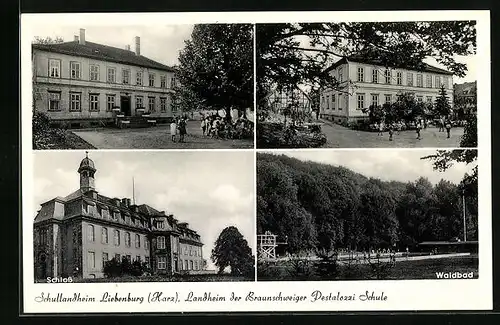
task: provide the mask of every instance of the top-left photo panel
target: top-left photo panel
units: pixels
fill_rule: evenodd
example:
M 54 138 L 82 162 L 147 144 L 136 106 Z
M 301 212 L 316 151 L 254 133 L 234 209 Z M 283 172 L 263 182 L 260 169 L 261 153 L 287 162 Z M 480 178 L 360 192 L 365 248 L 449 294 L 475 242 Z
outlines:
M 48 23 L 31 27 L 32 117 L 32 141 L 34 150 L 75 149 L 245 149 L 254 148 L 254 26 L 250 24 L 207 24 L 148 26 L 93 26 L 57 25 Z M 22 67 L 24 78 L 29 69 Z

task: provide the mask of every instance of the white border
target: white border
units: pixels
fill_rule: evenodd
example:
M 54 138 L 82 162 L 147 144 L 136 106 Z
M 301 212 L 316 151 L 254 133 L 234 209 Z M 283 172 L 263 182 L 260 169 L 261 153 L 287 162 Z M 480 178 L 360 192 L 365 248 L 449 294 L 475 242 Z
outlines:
M 480 274 L 477 280 L 419 280 L 373 281 L 301 282 L 166 283 L 34 284 L 32 262 L 33 258 L 32 241 L 33 215 L 24 215 L 22 219 L 23 235 L 23 304 L 25 313 L 122 312 L 179 312 L 194 311 L 217 312 L 244 311 L 307 311 L 426 310 L 488 310 L 492 308 L 491 185 L 490 118 L 490 24 L 489 11 L 410 11 L 366 12 L 295 12 L 153 13 L 130 13 L 110 14 L 106 13 L 76 14 L 21 14 L 21 45 L 22 141 L 23 199 L 23 211 L 34 211 L 31 198 L 33 194 L 33 162 L 31 122 L 32 83 L 31 72 L 31 41 L 34 35 L 30 27 L 49 22 L 64 25 L 82 27 L 89 24 L 106 26 L 127 25 L 146 25 L 150 26 L 171 24 L 214 23 L 237 23 L 345 21 L 399 21 L 432 20 L 477 20 L 477 69 L 482 75 L 478 80 L 478 129 L 479 151 L 478 159 L 479 171 L 479 264 Z M 60 292 L 66 295 L 76 292 L 95 296 L 98 301 L 102 292 L 137 295 L 162 290 L 166 295 L 177 292 L 182 296 L 191 290 L 197 293 L 210 292 L 225 296 L 233 292 L 243 297 L 242 301 L 222 303 L 207 302 L 203 303 L 99 303 L 36 303 L 35 298 L 42 292 L 54 294 Z M 280 292 L 284 295 L 308 295 L 317 289 L 327 292 L 359 295 L 366 291 L 384 292 L 388 299 L 384 302 L 377 301 L 367 302 L 357 301 L 303 302 L 245 302 L 244 298 L 247 292 L 252 291 L 259 295 L 273 295 Z

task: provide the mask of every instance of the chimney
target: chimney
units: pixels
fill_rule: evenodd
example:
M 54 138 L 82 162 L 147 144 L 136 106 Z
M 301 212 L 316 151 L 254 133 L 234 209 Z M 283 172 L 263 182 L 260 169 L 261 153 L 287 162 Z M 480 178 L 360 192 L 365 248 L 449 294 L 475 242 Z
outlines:
M 131 206 L 132 204 L 131 203 L 131 199 L 129 198 L 125 199 L 127 200 L 127 206 Z
M 130 45 L 126 45 L 125 48 L 125 50 L 130 51 Z
M 75 42 L 79 42 L 79 36 L 78 35 L 74 35 L 74 40 Z
M 139 56 L 140 54 L 140 38 L 141 37 L 137 36 L 135 38 L 135 54 Z
M 82 29 L 81 27 L 80 32 L 79 42 L 81 45 L 85 45 L 86 41 L 85 40 L 85 29 Z

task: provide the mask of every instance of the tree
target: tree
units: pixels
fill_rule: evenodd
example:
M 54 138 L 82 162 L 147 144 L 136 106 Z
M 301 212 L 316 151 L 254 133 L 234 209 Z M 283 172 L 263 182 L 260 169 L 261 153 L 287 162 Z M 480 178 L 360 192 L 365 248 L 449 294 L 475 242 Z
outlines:
M 245 276 L 253 276 L 254 272 L 254 257 L 252 256 L 252 252 L 246 240 L 236 227 L 232 226 L 225 228 L 220 234 L 215 243 L 215 246 L 212 251 L 211 258 L 221 273 L 228 267 L 230 267 L 232 275 Z
M 231 109 L 235 108 L 244 112 L 249 107 L 253 107 L 253 27 L 249 24 L 201 24 L 195 26 L 191 35 L 191 39 L 185 42 L 185 46 L 181 51 L 179 55 L 180 64 L 177 70 L 177 76 L 179 80 L 176 97 L 184 104 L 184 110 L 191 110 L 195 108 L 223 109 L 227 119 L 231 119 Z
M 451 114 L 451 109 L 444 85 L 442 85 L 439 91 L 439 94 L 436 100 L 434 107 L 434 112 L 436 116 L 440 117 L 442 116 L 447 117 Z
M 423 22 L 366 22 L 259 24 L 256 28 L 257 80 L 257 92 L 258 100 L 265 95 L 270 84 L 276 86 L 278 90 L 303 84 L 313 88 L 328 87 L 340 90 L 338 81 L 329 76 L 324 68 L 338 59 L 360 54 L 369 59 L 377 59 L 385 66 L 420 70 L 424 68 L 423 59 L 432 57 L 459 77 L 463 77 L 467 69 L 466 65 L 456 61 L 456 55 L 467 55 L 476 53 L 476 21 L 445 21 Z
M 33 41 L 31 42 L 34 44 L 44 44 L 42 45 L 56 44 L 63 43 L 64 42 L 63 38 L 58 36 L 54 38 L 48 37 L 42 38 L 44 37 L 35 36 Z

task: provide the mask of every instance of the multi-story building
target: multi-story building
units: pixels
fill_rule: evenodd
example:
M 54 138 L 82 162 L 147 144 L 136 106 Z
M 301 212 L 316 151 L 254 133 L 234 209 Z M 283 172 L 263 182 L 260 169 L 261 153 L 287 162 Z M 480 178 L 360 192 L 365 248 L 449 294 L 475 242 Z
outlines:
M 53 121 L 64 123 L 68 125 L 85 123 L 112 122 L 116 115 L 137 116 L 148 112 L 151 117 L 161 121 L 170 119 L 176 112 L 172 100 L 173 88 L 175 81 L 174 69 L 140 54 L 140 37 L 135 37 L 135 51 L 131 51 L 129 45 L 122 49 L 90 42 L 85 39 L 85 30 L 80 28 L 80 35 L 75 37 L 74 41 L 52 44 L 32 44 L 32 53 L 34 106 L 40 111 L 47 113 Z
M 467 82 L 460 84 L 454 84 L 454 95 L 455 109 L 460 109 L 466 114 L 477 114 L 477 82 L 476 81 L 472 82 Z
M 189 228 L 189 224 L 177 221 L 173 215 L 155 209 L 145 204 L 140 205 L 132 204 L 129 198 L 111 198 L 99 194 L 95 188 L 95 174 L 97 170 L 92 160 L 85 156 L 78 169 L 80 176 L 80 188 L 65 197 L 57 197 L 42 204 L 34 221 L 34 264 L 35 278 L 43 280 L 47 277 L 70 276 L 88 278 L 103 277 L 103 267 L 105 262 L 114 258 L 121 260 L 125 258 L 132 262 L 136 260 L 147 263 L 153 273 L 169 275 L 180 272 L 195 273 L 204 269 L 205 265 L 202 250 L 203 245 L 197 232 Z
M 321 90 L 320 105 L 320 114 L 322 118 L 338 122 L 363 120 L 368 118 L 368 113 L 362 111 L 372 105 L 381 106 L 385 103 L 391 103 L 397 100 L 398 95 L 404 93 L 412 93 L 418 102 L 434 103 L 442 85 L 445 89 L 450 103 L 453 107 L 453 73 L 424 63 L 421 71 L 400 68 L 386 67 L 377 60 L 369 60 L 360 56 L 353 56 L 348 58 L 342 58 L 326 70 L 330 76 L 339 82 L 339 86 L 335 89 L 327 88 Z

